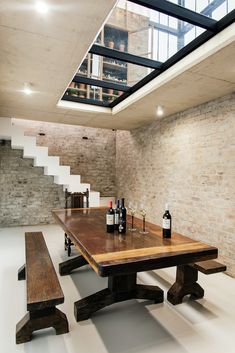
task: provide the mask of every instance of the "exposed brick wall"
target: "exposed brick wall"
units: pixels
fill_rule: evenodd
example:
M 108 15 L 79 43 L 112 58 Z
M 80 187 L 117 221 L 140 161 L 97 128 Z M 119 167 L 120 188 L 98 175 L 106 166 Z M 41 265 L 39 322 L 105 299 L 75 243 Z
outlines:
M 144 128 L 136 129 L 130 132 L 121 131 L 117 132 L 116 141 L 116 167 L 117 173 L 116 178 L 118 194 L 124 196 L 128 202 L 144 203 L 147 209 L 147 219 L 161 225 L 165 202 L 169 202 L 173 220 L 173 230 L 218 247 L 220 258 L 228 267 L 228 273 L 235 276 L 235 237 L 234 233 L 235 227 L 235 94 L 233 94 L 167 118 L 159 120 Z
M 116 136 L 115 132 L 110 130 L 104 129 L 88 128 L 79 126 L 49 123 L 43 122 L 22 120 L 14 119 L 15 124 L 23 126 L 25 130 L 25 135 L 37 136 L 37 145 L 48 147 L 49 156 L 60 156 L 60 165 L 67 165 L 71 167 L 71 174 L 76 174 L 81 175 L 81 182 L 91 184 L 91 190 L 97 191 L 101 192 L 101 196 L 115 196 L 115 164 L 116 144 L 115 140 Z M 39 136 L 38 133 L 45 133 L 45 136 Z M 86 137 L 89 139 L 82 139 Z
M 63 190 L 62 186 L 54 184 L 53 177 L 49 176 L 44 176 L 42 167 L 33 167 L 33 161 L 30 159 L 23 159 L 23 151 L 19 150 L 12 150 L 10 141 L 6 141 L 5 145 L 0 144 L 0 227 L 24 225 L 33 225 L 50 223 L 54 222 L 53 217 L 51 215 L 51 209 L 55 208 L 64 207 L 65 203 Z

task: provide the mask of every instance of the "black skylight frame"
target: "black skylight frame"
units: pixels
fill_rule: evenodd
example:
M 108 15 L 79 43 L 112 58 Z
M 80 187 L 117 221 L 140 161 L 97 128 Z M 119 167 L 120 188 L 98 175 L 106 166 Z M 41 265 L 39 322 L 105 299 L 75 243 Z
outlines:
M 120 60 L 124 62 L 138 65 L 153 69 L 153 71 L 131 87 L 117 83 L 94 79 L 77 75 L 76 74 L 72 82 L 81 83 L 93 86 L 123 91 L 123 94 L 110 103 L 92 99 L 69 96 L 64 94 L 62 100 L 70 101 L 112 108 L 128 97 L 142 87 L 165 71 L 193 51 L 217 34 L 230 25 L 235 22 L 235 9 L 230 12 L 218 21 L 206 16 L 211 13 L 211 12 L 215 5 L 217 7 L 225 1 L 223 0 L 214 0 L 203 10 L 201 14 L 166 0 L 128 0 L 128 1 L 165 14 L 187 22 L 186 28 L 193 25 L 207 30 L 201 34 L 185 46 L 163 63 L 161 62 L 120 51 L 95 44 L 90 48 L 89 53 L 94 54 L 113 59 Z M 164 25 L 158 24 L 158 27 L 164 27 Z

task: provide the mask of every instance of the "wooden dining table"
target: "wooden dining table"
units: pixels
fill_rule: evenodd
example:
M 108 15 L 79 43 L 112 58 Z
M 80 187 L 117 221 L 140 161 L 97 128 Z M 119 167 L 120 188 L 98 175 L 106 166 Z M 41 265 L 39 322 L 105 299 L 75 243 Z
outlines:
M 127 218 L 127 230 L 125 234 L 111 233 L 106 233 L 106 214 L 107 208 L 92 208 L 88 209 L 58 209 L 52 211 L 54 218 L 70 238 L 78 250 L 80 255 L 63 262 L 59 265 L 60 275 L 68 275 L 73 270 L 82 266 L 89 264 L 99 276 L 108 277 L 108 283 L 107 288 L 81 299 L 74 303 L 74 313 L 77 321 L 85 320 L 91 317 L 94 312 L 114 303 L 135 298 L 152 300 L 156 303 L 163 303 L 163 290 L 157 286 L 137 284 L 137 273 L 143 271 L 154 270 L 168 267 L 177 266 L 177 282 L 172 285 L 167 294 L 167 298 L 173 305 L 182 301 L 182 295 L 190 294 L 192 299 L 198 299 L 204 296 L 204 290 L 197 282 L 197 271 L 189 264 L 217 258 L 218 254 L 217 248 L 174 232 L 170 238 L 162 238 L 162 228 L 150 222 L 146 222 L 147 235 L 139 232 L 142 224 L 140 219 L 135 218 L 136 231 L 130 231 L 130 217 Z

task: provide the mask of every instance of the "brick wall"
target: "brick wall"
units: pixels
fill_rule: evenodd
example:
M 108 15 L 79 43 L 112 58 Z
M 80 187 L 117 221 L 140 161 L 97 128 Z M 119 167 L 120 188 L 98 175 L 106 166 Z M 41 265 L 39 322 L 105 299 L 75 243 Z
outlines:
M 228 273 L 235 276 L 235 259 L 234 255 L 235 243 L 235 237 L 234 233 L 235 227 L 235 94 L 233 94 L 167 118 L 159 120 L 144 128 L 136 129 L 130 132 L 122 131 L 117 132 L 116 141 L 116 152 L 117 188 L 119 196 L 123 195 L 127 199 L 127 203 L 132 200 L 139 205 L 143 202 L 147 209 L 147 219 L 161 225 L 165 202 L 169 202 L 173 220 L 173 229 L 191 237 L 206 242 L 219 248 L 220 259 L 228 265 Z
M 115 157 L 116 151 L 115 132 L 111 130 L 103 129 L 88 128 L 79 126 L 49 123 L 43 122 L 22 120 L 14 119 L 15 124 L 23 126 L 25 130 L 25 135 L 37 136 L 37 145 L 48 147 L 49 156 L 60 156 L 60 165 L 67 165 L 71 167 L 71 174 L 77 174 L 81 175 L 81 182 L 91 184 L 91 190 L 97 191 L 101 192 L 101 196 L 115 196 Z M 45 136 L 40 136 L 39 133 L 45 133 Z M 83 137 L 88 138 L 83 140 Z
M 11 147 L 10 141 L 8 141 L 0 145 L 0 227 L 11 226 L 44 224 L 54 222 L 53 218 L 51 215 L 51 209 L 55 208 L 64 207 L 65 203 L 63 190 L 61 186 L 54 184 L 53 177 L 49 176 L 44 176 L 43 172 L 43 168 L 37 167 L 33 167 L 33 161 L 30 159 L 23 159 L 23 152 L 20 150 L 12 150 Z

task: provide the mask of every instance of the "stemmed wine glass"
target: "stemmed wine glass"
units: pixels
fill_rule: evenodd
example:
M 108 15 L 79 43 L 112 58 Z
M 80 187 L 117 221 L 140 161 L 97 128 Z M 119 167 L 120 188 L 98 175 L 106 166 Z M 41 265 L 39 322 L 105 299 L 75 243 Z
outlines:
M 136 228 L 134 228 L 134 217 L 136 210 L 136 205 L 131 203 L 129 203 L 128 207 L 130 212 L 131 218 L 131 228 L 128 229 L 133 232 L 136 231 Z
M 142 227 L 142 231 L 141 229 L 140 232 L 142 234 L 147 234 L 150 232 L 146 231 L 145 224 L 146 210 L 142 204 L 141 206 L 140 213 L 143 219 Z

